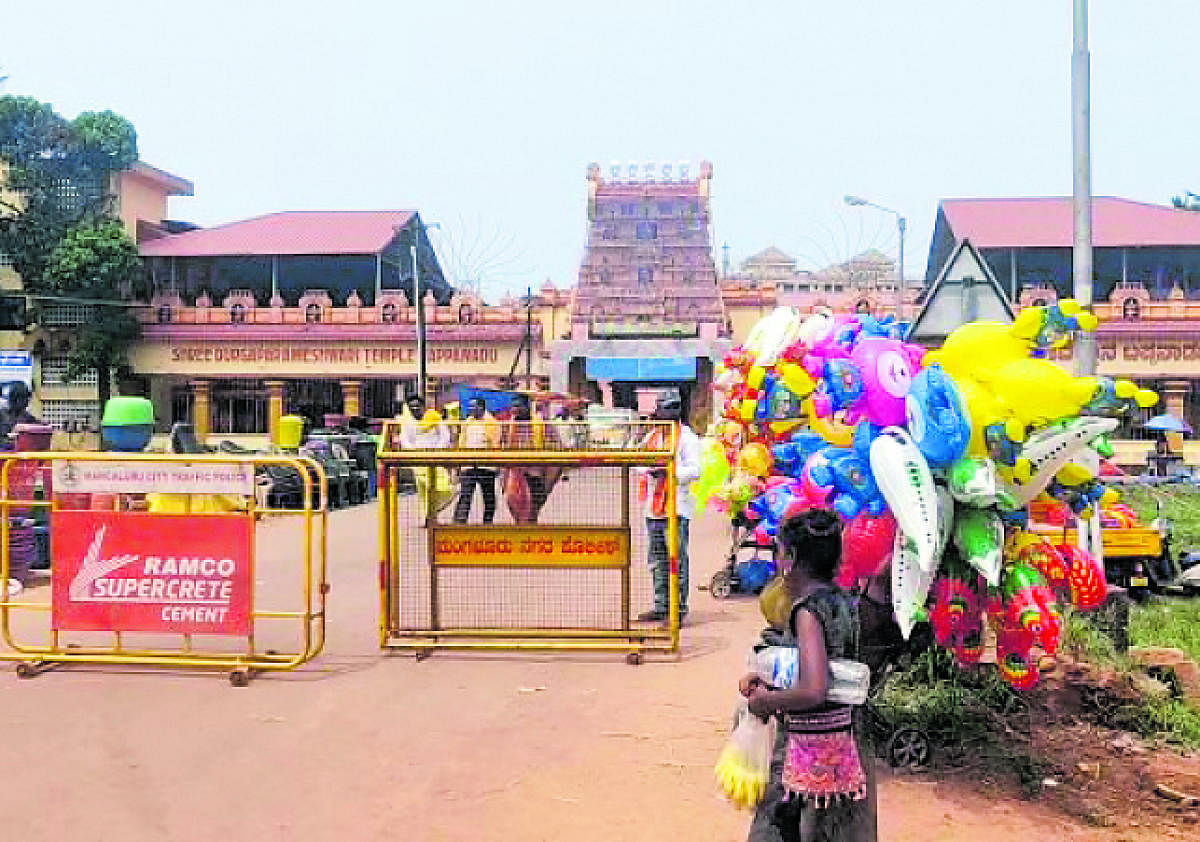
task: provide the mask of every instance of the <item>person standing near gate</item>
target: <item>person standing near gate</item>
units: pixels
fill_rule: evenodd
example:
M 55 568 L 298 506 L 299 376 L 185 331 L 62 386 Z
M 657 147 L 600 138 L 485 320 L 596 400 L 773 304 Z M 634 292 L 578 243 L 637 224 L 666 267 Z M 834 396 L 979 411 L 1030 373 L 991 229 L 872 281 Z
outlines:
M 678 431 L 675 464 L 676 491 L 677 553 L 679 572 L 679 615 L 681 622 L 688 612 L 689 566 L 689 526 L 694 507 L 690 486 L 700 475 L 700 439 L 681 418 L 682 406 L 679 395 L 672 393 L 659 399 L 653 420 L 676 422 Z M 665 468 L 648 469 L 645 498 L 647 531 L 649 535 L 648 562 L 651 570 L 654 598 L 653 608 L 639 615 L 638 620 L 644 622 L 660 622 L 668 617 L 670 554 L 667 547 L 666 494 L 667 472 Z M 648 448 L 663 448 L 667 444 L 662 440 L 665 430 L 656 430 L 649 435 L 642 445 Z
M 459 475 L 460 485 L 459 496 L 454 515 L 454 523 L 466 524 L 473 501 L 475 488 L 479 487 L 484 503 L 483 523 L 492 524 L 496 508 L 496 469 L 477 466 L 462 469 Z M 477 397 L 470 400 L 468 416 L 461 424 L 459 446 L 463 449 L 498 449 L 500 445 L 500 425 L 488 414 L 485 401 Z

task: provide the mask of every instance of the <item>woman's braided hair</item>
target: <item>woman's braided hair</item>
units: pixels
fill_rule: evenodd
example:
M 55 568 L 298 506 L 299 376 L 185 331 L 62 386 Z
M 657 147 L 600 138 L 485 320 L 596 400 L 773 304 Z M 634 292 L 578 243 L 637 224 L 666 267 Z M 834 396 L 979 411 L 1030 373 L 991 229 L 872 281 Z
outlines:
M 810 509 L 786 518 L 779 526 L 777 536 L 780 548 L 793 565 L 798 565 L 816 580 L 827 582 L 832 581 L 839 563 L 842 549 L 841 523 L 836 514 L 829 509 Z

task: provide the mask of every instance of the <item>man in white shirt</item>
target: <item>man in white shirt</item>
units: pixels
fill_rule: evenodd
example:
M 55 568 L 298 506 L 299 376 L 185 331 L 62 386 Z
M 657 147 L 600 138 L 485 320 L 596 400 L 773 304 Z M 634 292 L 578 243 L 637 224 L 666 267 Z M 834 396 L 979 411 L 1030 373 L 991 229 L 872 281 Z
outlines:
M 439 419 L 435 421 L 425 421 L 426 407 L 424 400 L 418 395 L 413 394 L 406 402 L 411 417 L 402 419 L 400 427 L 400 441 L 402 449 L 411 450 L 427 450 L 448 448 L 450 441 L 450 433 L 446 424 Z
M 654 415 L 654 420 L 678 422 L 678 434 L 675 464 L 679 578 L 679 614 L 681 621 L 688 613 L 689 570 L 689 526 L 694 507 L 690 486 L 700 475 L 700 441 L 696 434 L 681 420 L 682 406 L 679 396 L 673 393 L 659 399 Z M 638 620 L 644 622 L 660 622 L 668 616 L 670 554 L 667 550 L 667 526 L 665 506 L 666 469 L 658 468 L 649 471 L 649 488 L 646 495 L 646 520 L 649 537 L 648 563 L 651 569 L 654 597 L 654 608 L 639 615 Z
M 462 469 L 459 474 L 460 490 L 454 517 L 454 523 L 463 524 L 467 522 L 474 496 L 475 486 L 480 489 L 484 506 L 482 522 L 486 524 L 493 522 L 496 505 L 496 480 L 497 472 L 495 468 L 479 466 L 469 466 Z M 477 396 L 470 401 L 468 414 L 460 426 L 459 447 L 465 449 L 498 449 L 500 445 L 500 426 L 487 412 L 486 402 Z

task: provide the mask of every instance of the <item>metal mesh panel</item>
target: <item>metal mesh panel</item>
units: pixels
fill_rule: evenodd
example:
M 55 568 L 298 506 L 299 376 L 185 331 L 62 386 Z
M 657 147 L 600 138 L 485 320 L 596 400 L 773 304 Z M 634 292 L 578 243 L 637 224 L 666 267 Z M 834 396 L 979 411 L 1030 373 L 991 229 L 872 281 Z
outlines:
M 465 628 L 511 628 L 556 629 L 586 628 L 621 629 L 621 571 L 615 570 L 562 569 L 549 570 L 451 569 L 438 570 L 441 604 L 439 614 L 443 626 Z
M 581 568 L 551 569 L 438 568 L 438 625 L 443 628 L 622 629 L 631 618 L 622 616 L 622 570 Z M 510 468 L 542 479 L 545 483 L 545 502 L 537 516 L 538 525 L 621 527 L 628 507 L 630 552 L 629 579 L 629 613 L 634 616 L 652 605 L 652 588 L 647 559 L 648 539 L 642 507 L 637 498 L 638 469 L 612 466 L 563 468 L 539 465 Z M 424 526 L 425 468 L 413 468 L 420 490 L 398 496 L 395 522 L 400 576 L 395 593 L 397 612 L 392 621 L 403 630 L 431 629 L 433 621 L 429 532 Z M 497 472 L 495 525 L 502 526 L 516 523 L 505 493 L 508 480 L 503 469 Z M 437 524 L 453 524 L 459 485 L 455 482 L 435 518 Z M 483 507 L 481 492 L 475 491 L 466 522 L 477 525 L 482 521 Z

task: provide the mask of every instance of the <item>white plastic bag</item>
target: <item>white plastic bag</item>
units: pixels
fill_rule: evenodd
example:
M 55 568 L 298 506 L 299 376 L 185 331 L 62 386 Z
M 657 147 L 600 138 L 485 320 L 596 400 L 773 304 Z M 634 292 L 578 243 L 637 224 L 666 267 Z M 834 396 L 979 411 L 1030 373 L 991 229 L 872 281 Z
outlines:
M 714 769 L 719 784 L 724 794 L 739 808 L 754 809 L 763 797 L 769 780 L 771 755 L 775 739 L 775 721 L 773 717 L 765 722 L 749 712 L 746 702 L 742 699 L 735 713 L 735 725 Z
M 861 705 L 865 703 L 870 683 L 870 668 L 862 662 L 849 659 L 829 659 L 829 676 L 826 699 L 830 703 L 848 705 Z M 755 672 L 771 686 L 780 689 L 787 689 L 794 686 L 798 673 L 799 649 L 793 646 L 766 646 L 751 652 L 749 667 L 751 671 Z

